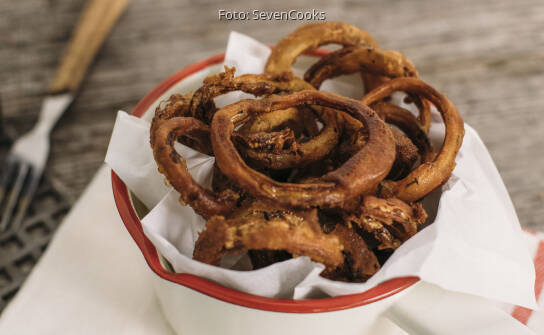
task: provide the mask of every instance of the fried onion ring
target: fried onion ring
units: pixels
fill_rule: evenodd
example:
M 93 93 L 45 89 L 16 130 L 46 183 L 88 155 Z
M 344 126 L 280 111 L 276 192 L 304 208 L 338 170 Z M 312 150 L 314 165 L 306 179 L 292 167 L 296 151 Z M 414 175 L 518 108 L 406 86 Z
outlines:
M 367 45 L 373 47 L 378 47 L 377 43 L 369 33 L 354 26 L 343 22 L 324 22 L 304 25 L 298 28 L 290 34 L 283 38 L 272 50 L 265 67 L 265 73 L 291 73 L 291 66 L 295 61 L 297 57 L 303 53 L 312 51 L 323 45 L 334 43 L 346 46 Z
M 237 131 L 238 134 L 246 135 L 250 133 L 267 132 L 285 128 L 288 128 L 294 131 L 297 138 L 304 135 L 310 137 L 318 135 L 320 131 L 318 124 L 319 119 L 312 107 L 300 106 L 297 108 L 290 108 L 283 110 L 279 110 L 259 115 L 241 126 Z
M 364 240 L 354 231 L 343 225 L 339 224 L 330 233 L 324 233 L 320 224 L 316 209 L 294 211 L 280 208 L 269 203 L 261 201 L 254 201 L 247 207 L 234 214 L 228 219 L 222 216 L 214 216 L 208 220 L 205 230 L 199 234 L 194 251 L 193 258 L 209 264 L 218 264 L 222 257 L 231 253 L 241 253 L 247 251 L 267 251 L 255 260 L 261 266 L 267 265 L 280 251 L 287 252 L 294 257 L 303 256 L 308 256 L 314 261 L 324 264 L 326 268 L 322 274 L 326 277 L 336 279 L 342 277 L 352 281 L 364 281 L 374 274 L 379 268 L 379 264 L 375 256 L 368 248 Z
M 357 226 L 362 229 L 362 235 L 365 236 L 367 241 L 374 240 L 375 247 L 379 250 L 390 249 L 395 249 L 412 236 L 416 234 L 419 228 L 427 220 L 427 214 L 420 203 L 414 203 L 410 205 L 396 198 L 390 198 L 384 199 L 369 195 L 364 197 L 362 201 L 362 206 L 359 213 L 348 216 L 345 220 Z
M 313 86 L 318 89 L 325 80 L 334 78 L 338 76 L 360 72 L 363 74 L 368 73 L 378 75 L 386 80 L 375 81 L 375 84 L 386 82 L 389 78 L 406 77 L 418 77 L 418 73 L 413 63 L 400 52 L 389 50 L 383 50 L 376 48 L 361 46 L 355 47 L 346 47 L 331 53 L 323 57 L 305 72 L 304 79 Z M 416 96 L 411 96 L 419 111 L 418 121 L 427 134 L 430 126 L 430 107 L 428 103 Z M 364 86 L 368 93 L 374 87 Z
M 334 235 L 328 235 L 323 233 L 318 223 L 314 220 L 304 219 L 308 213 L 301 212 L 297 213 L 290 211 L 278 209 L 271 210 L 268 206 L 264 209 L 253 206 L 239 215 L 228 220 L 222 216 L 213 216 L 208 220 L 204 231 L 200 233 L 195 246 L 193 258 L 204 263 L 217 265 L 223 256 L 229 253 L 240 253 L 249 250 L 284 250 L 296 256 L 303 255 L 308 256 L 313 260 L 324 264 L 328 267 L 335 268 L 343 264 L 344 258 L 342 253 L 343 247 L 339 239 Z
M 174 94 L 166 101 L 161 102 L 155 111 L 155 114 L 152 120 L 150 130 L 150 141 L 152 148 L 154 145 L 154 134 L 156 129 L 165 121 L 171 118 L 175 117 L 188 116 L 188 106 L 190 101 L 192 97 L 193 92 L 184 95 L 178 94 Z
M 414 164 L 419 158 L 420 163 L 432 161 L 435 156 L 428 138 L 415 116 L 409 111 L 403 108 L 390 103 L 380 101 L 370 106 L 387 122 L 399 128 L 405 135 L 397 131 L 393 132 L 397 146 L 397 158 L 391 171 L 386 179 L 391 180 L 397 180 L 405 177 L 411 171 Z M 415 153 L 413 150 L 415 146 Z
M 409 111 L 396 105 L 380 101 L 371 105 L 371 108 L 377 112 L 384 120 L 384 121 L 397 127 L 407 136 L 418 149 L 418 152 L 423 162 L 432 160 L 435 156 L 429 139 L 425 131 L 420 124 L 415 116 Z
M 371 106 L 382 118 L 386 122 L 398 127 L 401 131 L 393 127 L 391 129 L 395 141 L 396 151 L 396 157 L 392 168 L 386 179 L 391 179 L 396 180 L 407 175 L 411 170 L 414 164 L 420 159 L 429 161 L 434 157 L 427 137 L 424 131 L 421 129 L 415 116 L 408 111 L 400 107 L 384 102 L 380 102 Z M 334 155 L 337 166 L 346 160 L 359 150 L 366 144 L 367 138 L 367 134 L 362 124 L 344 113 L 343 132 L 339 144 L 335 149 Z
M 446 182 L 449 178 L 455 166 L 455 158 L 462 143 L 464 132 L 464 127 L 463 122 L 457 110 L 448 98 L 427 84 L 420 80 L 412 78 L 396 78 L 380 86 L 367 94 L 361 101 L 365 104 L 370 105 L 388 96 L 396 91 L 402 91 L 413 94 L 416 94 L 428 100 L 436 106 L 441 115 L 445 125 L 445 136 L 443 144 L 437 156 L 431 162 L 424 162 L 404 178 L 398 181 L 386 181 L 382 182 L 382 189 L 389 192 L 396 197 L 407 202 L 412 202 L 420 199 L 432 191 Z
M 392 168 L 389 173 L 386 179 L 390 179 L 394 180 L 398 179 L 402 176 L 404 176 L 410 172 L 413 165 L 415 164 L 419 157 L 418 153 L 418 149 L 409 138 L 405 136 L 402 132 L 395 128 L 391 127 L 392 134 L 395 140 L 396 148 L 396 158 Z
M 322 158 L 337 144 L 339 135 L 336 115 L 334 111 L 325 110 L 318 113 L 324 124 L 324 127 L 317 135 L 302 143 L 291 141 L 292 145 L 281 150 L 268 150 L 271 145 L 277 148 L 282 142 L 274 142 L 283 138 L 283 134 L 277 133 L 273 134 L 264 132 L 252 136 L 246 135 L 241 142 L 247 144 L 243 149 L 244 155 L 248 157 L 257 165 L 273 169 L 284 169 L 302 166 Z M 213 98 L 226 93 L 239 90 L 259 96 L 264 95 L 295 92 L 305 89 L 314 89 L 308 83 L 291 75 L 251 75 L 251 74 L 234 77 L 235 68 L 225 67 L 225 72 L 207 77 L 202 87 L 197 90 L 193 95 L 188 109 L 190 114 L 206 123 L 210 122 L 216 111 Z M 292 116 L 289 111 L 282 112 L 276 111 L 274 115 L 278 118 Z M 265 144 L 262 146 L 252 146 L 251 142 Z M 300 111 L 304 113 L 310 111 Z
M 370 251 L 364 239 L 352 228 L 344 224 L 337 224 L 334 229 L 330 234 L 337 236 L 343 245 L 344 264 L 332 271 L 325 269 L 320 276 L 334 280 L 339 280 L 353 282 L 363 282 L 367 280 L 379 270 L 380 266 L 375 254 Z
M 280 110 L 260 115 L 240 127 L 237 131 L 238 134 L 245 135 L 253 133 L 268 132 L 284 128 L 290 128 L 295 134 L 295 136 L 300 136 L 305 130 L 311 136 L 316 135 L 319 131 L 316 126 L 315 119 L 308 117 L 309 111 L 296 108 L 289 108 L 284 110 Z
M 301 167 L 313 162 L 319 161 L 329 153 L 337 144 L 340 132 L 337 111 L 330 109 L 320 109 L 318 113 L 324 125 L 319 134 L 301 143 L 297 142 L 293 132 L 287 129 L 277 132 L 267 132 L 251 133 L 245 136 L 242 140 L 247 146 L 243 152 L 246 157 L 250 159 L 253 164 L 257 166 L 276 170 L 283 169 Z
M 215 215 L 224 215 L 230 213 L 237 202 L 239 195 L 231 190 L 227 189 L 219 193 L 208 190 L 196 183 L 188 171 L 186 163 L 182 156 L 179 155 L 174 148 L 174 144 L 177 139 L 183 136 L 190 134 L 204 137 L 207 139 L 209 135 L 209 127 L 198 120 L 190 117 L 174 117 L 163 122 L 154 132 L 154 136 L 155 140 L 153 148 L 153 154 L 158 166 L 159 171 L 165 176 L 173 188 L 177 190 L 180 194 L 180 200 L 184 204 L 188 204 L 199 214 L 206 218 Z
M 244 100 L 217 111 L 213 119 L 211 129 L 211 139 L 218 166 L 229 178 L 233 180 L 243 189 L 254 196 L 271 199 L 283 205 L 300 207 L 323 206 L 334 206 L 360 194 L 373 191 L 378 184 L 387 174 L 391 168 L 395 157 L 395 144 L 389 127 L 368 107 L 355 100 L 330 93 L 315 91 L 302 91 L 286 96 L 273 96 L 260 100 Z M 365 146 L 340 167 L 310 183 L 298 184 L 277 182 L 247 166 L 232 143 L 231 138 L 235 126 L 254 115 L 305 104 L 323 106 L 346 112 L 363 123 L 368 132 L 368 139 Z
M 323 81 L 342 75 L 350 74 L 358 72 L 375 74 L 391 78 L 402 77 L 417 77 L 418 73 L 413 63 L 400 52 L 363 46 L 358 46 L 354 47 L 346 47 L 326 55 L 308 69 L 303 78 L 318 90 Z
M 291 67 L 298 56 L 305 52 L 310 52 L 323 45 L 330 44 L 339 44 L 345 47 L 363 45 L 378 48 L 378 45 L 374 38 L 367 32 L 352 25 L 342 22 L 323 22 L 304 25 L 298 28 L 290 34 L 283 38 L 272 50 L 265 67 L 265 73 L 291 73 Z M 362 76 L 365 87 L 373 87 L 383 82 L 382 77 L 369 74 L 363 74 Z
M 247 74 L 235 77 L 235 68 L 230 68 L 225 65 L 225 71 L 221 73 L 209 76 L 205 78 L 202 86 L 197 90 L 193 94 L 188 108 L 190 115 L 208 124 L 210 123 L 216 110 L 213 100 L 214 98 L 227 93 L 235 91 L 240 91 L 258 96 L 268 95 L 282 93 L 290 93 L 313 88 L 303 80 L 293 75 L 289 74 L 272 75 L 270 74 Z

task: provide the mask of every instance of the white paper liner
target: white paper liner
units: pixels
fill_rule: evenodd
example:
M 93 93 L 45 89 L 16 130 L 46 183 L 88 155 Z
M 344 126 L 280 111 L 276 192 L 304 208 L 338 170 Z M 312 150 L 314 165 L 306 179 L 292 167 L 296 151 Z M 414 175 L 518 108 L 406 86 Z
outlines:
M 142 221 L 144 231 L 157 249 L 171 264 L 176 272 L 195 274 L 244 292 L 269 297 L 302 299 L 329 295 L 334 296 L 362 292 L 386 280 L 403 276 L 418 276 L 423 280 L 449 290 L 474 294 L 494 300 L 532 308 L 536 307 L 534 289 L 535 272 L 532 260 L 523 240 L 518 219 L 503 182 L 487 150 L 474 129 L 465 124 L 466 133 L 456 161 L 457 165 L 450 180 L 443 186 L 436 218 L 432 224 L 404 243 L 372 278 L 365 283 L 348 283 L 332 281 L 318 276 L 325 266 L 313 262 L 307 257 L 300 257 L 279 263 L 254 271 L 239 271 L 205 264 L 192 260 L 193 247 L 199 231 L 203 229 L 206 222 L 189 207 L 180 205 L 177 192 L 165 186 L 163 176 L 158 173 L 149 144 L 149 122 L 158 104 L 174 93 L 185 93 L 196 89 L 207 75 L 221 71 L 222 66 L 210 66 L 176 84 L 152 105 L 142 120 L 119 111 L 105 161 L 151 211 Z M 237 75 L 245 73 L 262 73 L 270 48 L 244 35 L 233 32 L 230 37 L 224 64 L 237 67 Z M 209 186 L 214 159 L 180 144 L 175 148 L 186 160 L 190 172 L 199 184 Z M 322 88 L 356 98 L 360 91 L 360 82 L 353 86 L 359 77 L 355 75 L 340 79 L 327 81 Z M 432 141 L 440 143 L 443 137 L 443 127 L 439 115 L 434 113 L 430 136 Z M 220 106 L 237 101 L 246 95 L 235 92 L 215 100 Z M 227 261 L 235 268 L 244 267 L 245 258 L 235 257 Z M 396 95 L 393 100 L 399 101 L 403 97 Z

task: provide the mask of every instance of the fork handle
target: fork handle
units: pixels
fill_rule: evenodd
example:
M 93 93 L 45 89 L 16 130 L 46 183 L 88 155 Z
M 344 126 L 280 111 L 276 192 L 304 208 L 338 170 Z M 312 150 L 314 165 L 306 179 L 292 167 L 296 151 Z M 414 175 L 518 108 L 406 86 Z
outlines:
M 51 94 L 55 94 L 76 91 L 93 59 L 111 29 L 127 5 L 130 0 L 90 0 L 87 4 L 77 23 L 68 46 L 55 75 L 49 90 Z

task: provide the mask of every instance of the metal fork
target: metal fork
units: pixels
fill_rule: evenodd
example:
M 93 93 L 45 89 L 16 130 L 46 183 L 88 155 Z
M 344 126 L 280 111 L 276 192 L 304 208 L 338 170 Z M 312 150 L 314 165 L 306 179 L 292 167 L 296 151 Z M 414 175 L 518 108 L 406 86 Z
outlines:
M 0 234 L 8 229 L 18 230 L 38 185 L 49 153 L 49 135 L 54 125 L 72 101 L 75 94 L 88 68 L 107 35 L 130 0 L 89 0 L 76 26 L 65 54 L 59 65 L 57 72 L 49 91 L 50 95 L 45 98 L 43 102 L 38 122 L 34 128 L 15 142 L 9 153 L 6 161 L 0 169 Z
M 0 175 L 0 205 L 4 203 L 1 215 L 0 232 L 6 231 L 9 224 L 16 230 L 19 226 L 33 197 L 40 180 L 49 152 L 49 134 L 54 125 L 72 100 L 72 94 L 67 93 L 59 95 L 47 97 L 43 103 L 38 123 L 32 130 L 16 140 L 8 155 L 6 162 Z

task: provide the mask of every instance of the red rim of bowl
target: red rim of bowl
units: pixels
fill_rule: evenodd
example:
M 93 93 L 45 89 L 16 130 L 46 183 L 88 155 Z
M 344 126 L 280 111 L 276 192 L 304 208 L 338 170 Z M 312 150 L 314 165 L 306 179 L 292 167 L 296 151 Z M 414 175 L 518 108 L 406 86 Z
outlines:
M 182 273 L 173 273 L 164 269 L 160 262 L 157 251 L 151 242 L 145 235 L 140 221 L 136 214 L 129 196 L 129 192 L 125 184 L 116 173 L 112 171 L 112 185 L 115 202 L 119 213 L 126 228 L 138 246 L 151 269 L 159 276 L 164 279 L 187 287 L 214 298 L 230 303 L 250 308 L 277 312 L 292 313 L 312 313 L 336 311 L 360 306 L 372 303 L 395 294 L 409 287 L 418 281 L 419 277 L 398 277 L 382 283 L 364 292 L 360 293 L 327 298 L 298 300 L 269 298 L 246 293 L 229 288 L 195 275 Z M 224 59 L 224 54 L 220 54 L 189 66 L 171 76 L 161 83 L 145 96 L 136 106 L 132 112 L 134 116 L 141 117 L 154 102 L 171 87 L 184 78 L 209 66 L 221 63 Z M 318 50 L 309 54 L 320 58 L 328 52 L 324 50 Z

